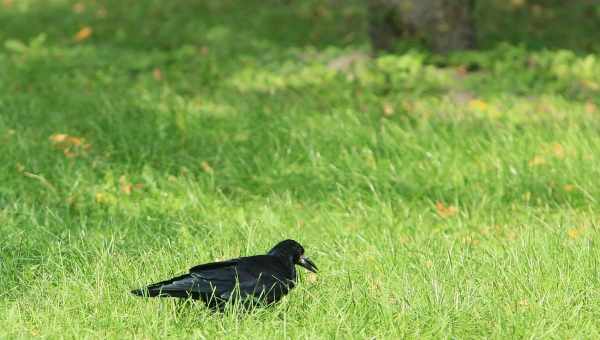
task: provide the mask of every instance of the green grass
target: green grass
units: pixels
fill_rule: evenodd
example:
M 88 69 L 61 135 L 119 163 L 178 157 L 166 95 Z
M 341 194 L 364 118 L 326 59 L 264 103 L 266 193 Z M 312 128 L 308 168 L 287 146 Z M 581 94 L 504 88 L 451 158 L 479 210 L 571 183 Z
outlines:
M 581 4 L 559 16 L 528 19 L 525 8 L 479 7 L 478 13 L 484 22 L 478 35 L 484 50 L 439 57 L 415 50 L 368 59 L 364 15 L 359 2 L 312 1 L 83 1 L 83 10 L 69 1 L 19 0 L 0 8 L 0 192 L 0 338 L 165 338 L 425 338 L 589 338 L 600 337 L 599 233 L 600 223 L 600 57 L 594 35 L 600 13 L 598 6 Z M 197 263 L 263 252 L 284 238 L 298 239 L 321 270 L 316 278 L 303 274 L 300 285 L 277 306 L 249 313 L 212 314 L 200 304 L 180 305 L 171 300 L 145 300 L 128 295 L 128 290 L 184 271 Z M 74 36 L 84 26 L 92 27 L 91 37 L 76 43 Z M 58 144 L 56 133 L 76 137 Z M 560 8 L 545 4 L 542 10 L 560 14 Z M 518 31 L 525 19 L 531 34 Z M 464 71 L 464 65 L 477 65 L 475 71 Z

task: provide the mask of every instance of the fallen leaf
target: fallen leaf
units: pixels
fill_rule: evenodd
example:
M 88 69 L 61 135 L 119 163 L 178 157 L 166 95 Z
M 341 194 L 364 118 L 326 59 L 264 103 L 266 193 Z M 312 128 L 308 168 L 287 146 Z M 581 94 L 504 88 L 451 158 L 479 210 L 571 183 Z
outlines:
M 393 115 L 395 111 L 394 108 L 394 107 L 391 103 L 387 102 L 386 101 L 383 105 L 383 112 L 384 116 L 389 117 Z
M 458 208 L 454 206 L 447 206 L 443 203 L 439 201 L 435 205 L 438 215 L 444 218 L 452 217 L 453 216 L 458 212 Z
M 101 204 L 105 204 L 110 205 L 116 203 L 116 199 L 112 194 L 104 192 L 97 192 L 95 195 L 95 199 L 96 203 Z
M 7 8 L 13 7 L 12 6 L 13 4 L 13 0 L 3 0 L 3 6 Z
M 71 158 L 76 157 L 76 154 L 68 149 L 65 149 L 64 148 L 63 153 L 67 158 Z
M 79 42 L 83 41 L 87 39 L 92 35 L 93 31 L 91 27 L 87 26 L 81 28 L 76 34 L 74 38 L 75 41 Z
M 529 303 L 527 299 L 523 299 L 519 301 L 518 300 L 518 305 L 524 307 L 530 306 L 529 305 Z
M 62 150 L 64 155 L 70 158 L 78 156 L 91 148 L 91 144 L 85 143 L 85 140 L 82 138 L 60 133 L 61 134 L 54 134 L 49 137 L 49 139 L 55 147 Z
M 310 272 L 307 275 L 307 281 L 312 284 L 316 283 L 318 280 L 317 274 Z
M 78 147 L 82 145 L 82 139 L 77 137 L 69 136 L 66 138 L 66 142 L 71 145 L 74 146 Z
M 162 72 L 160 68 L 154 68 L 153 72 L 153 76 L 156 81 L 161 81 L 163 79 Z
M 487 109 L 488 107 L 488 103 L 480 99 L 474 99 L 469 102 L 469 107 L 472 109 L 483 111 Z
M 565 154 L 565 150 L 563 146 L 561 144 L 557 143 L 556 143 L 552 146 L 552 150 L 555 156 L 559 158 L 564 158 Z
M 68 135 L 64 134 L 54 134 L 49 137 L 49 140 L 55 143 L 61 143 L 65 141 L 67 139 Z
M 542 156 L 536 155 L 535 157 L 531 159 L 528 163 L 530 166 L 538 166 L 546 163 L 546 161 Z
M 201 167 L 203 171 L 207 173 L 212 174 L 214 173 L 214 169 L 210 166 L 208 162 L 204 161 L 201 163 Z
M 597 107 L 593 102 L 589 101 L 585 103 L 585 111 L 590 114 L 597 112 Z
M 85 4 L 81 2 L 80 2 L 73 4 L 72 9 L 73 12 L 79 14 L 85 11 Z
M 120 191 L 127 195 L 130 195 L 132 190 L 132 184 L 128 182 L 125 176 L 123 174 L 119 179 Z
M 575 189 L 575 185 L 571 184 L 567 184 L 563 186 L 563 189 L 567 192 L 571 192 Z
M 567 231 L 568 236 L 572 239 L 576 239 L 579 235 L 579 232 L 577 228 L 572 228 Z

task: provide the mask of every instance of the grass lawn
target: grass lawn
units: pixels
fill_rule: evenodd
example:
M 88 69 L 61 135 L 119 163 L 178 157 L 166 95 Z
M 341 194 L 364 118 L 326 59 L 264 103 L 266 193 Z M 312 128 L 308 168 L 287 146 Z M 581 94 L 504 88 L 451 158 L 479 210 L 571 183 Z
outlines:
M 599 6 L 567 4 L 567 9 L 525 2 L 486 1 L 479 9 L 481 50 L 440 57 L 412 48 L 406 52 L 369 58 L 364 13 L 359 1 L 107 0 L 102 1 L 4 0 L 0 5 L 0 338 L 95 338 L 351 338 L 600 338 L 600 248 L 600 46 L 595 42 L 600 24 Z M 199 263 L 263 252 L 284 238 L 298 239 L 321 270 L 315 277 L 303 271 L 299 286 L 277 306 L 248 313 L 211 314 L 201 303 L 180 305 L 169 299 L 147 300 L 128 295 L 130 289 L 178 274 Z

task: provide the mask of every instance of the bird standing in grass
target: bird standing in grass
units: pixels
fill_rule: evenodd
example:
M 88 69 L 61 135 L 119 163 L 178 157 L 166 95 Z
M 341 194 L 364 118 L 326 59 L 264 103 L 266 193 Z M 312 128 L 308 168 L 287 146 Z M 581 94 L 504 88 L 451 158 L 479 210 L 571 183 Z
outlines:
M 260 255 L 238 258 L 225 261 L 198 265 L 190 269 L 187 274 L 131 291 L 134 295 L 149 297 L 169 297 L 201 299 L 211 308 L 222 310 L 228 301 L 240 300 L 245 306 L 254 305 L 267 305 L 277 302 L 295 286 L 297 275 L 295 268 L 296 264 L 316 273 L 317 267 L 311 260 L 304 256 L 304 248 L 297 242 L 293 240 L 283 240 L 276 245 L 265 255 Z

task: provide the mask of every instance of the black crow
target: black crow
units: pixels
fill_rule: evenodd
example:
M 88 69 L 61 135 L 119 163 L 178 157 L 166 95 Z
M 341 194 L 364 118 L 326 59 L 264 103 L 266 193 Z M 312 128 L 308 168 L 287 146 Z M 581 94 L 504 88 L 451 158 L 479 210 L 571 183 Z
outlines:
M 222 310 L 227 302 L 239 299 L 244 306 L 255 305 L 267 305 L 277 302 L 295 286 L 297 275 L 295 268 L 296 264 L 316 273 L 317 267 L 311 260 L 304 256 L 304 248 L 297 242 L 293 240 L 284 240 L 276 245 L 265 255 L 242 257 L 225 261 L 198 265 L 190 269 L 187 274 L 131 291 L 134 295 L 149 297 L 171 297 L 201 299 L 211 308 Z

